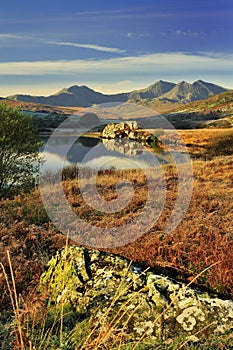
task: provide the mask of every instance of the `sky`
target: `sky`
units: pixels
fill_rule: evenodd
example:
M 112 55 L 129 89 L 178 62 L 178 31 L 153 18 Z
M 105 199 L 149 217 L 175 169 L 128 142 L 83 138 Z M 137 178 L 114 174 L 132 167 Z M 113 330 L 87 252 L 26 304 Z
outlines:
M 233 0 L 145 0 L 141 1 L 119 0 L 115 2 L 104 0 L 58 0 L 54 1 L 42 0 L 12 0 L 1 3 L 0 14 L 0 96 L 4 97 L 18 93 L 37 95 L 49 95 L 72 85 L 85 85 L 104 93 L 114 93 L 144 88 L 160 80 L 176 82 L 184 80 L 190 82 L 200 79 L 218 84 L 233 89 Z

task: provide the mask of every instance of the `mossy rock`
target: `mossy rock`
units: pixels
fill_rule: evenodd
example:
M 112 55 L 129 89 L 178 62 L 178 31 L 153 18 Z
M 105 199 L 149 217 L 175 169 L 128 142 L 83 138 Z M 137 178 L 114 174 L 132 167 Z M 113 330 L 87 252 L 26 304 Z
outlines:
M 41 290 L 47 289 L 50 298 L 47 308 L 62 305 L 73 310 L 87 320 L 93 319 L 97 330 L 102 327 L 103 323 L 111 324 L 114 329 L 124 330 L 125 337 L 134 340 L 139 339 L 143 334 L 150 339 L 172 339 L 182 332 L 188 337 L 202 338 L 214 333 L 225 332 L 233 328 L 233 300 L 221 300 L 216 295 L 211 296 L 205 292 L 191 288 L 184 284 L 170 279 L 165 276 L 155 274 L 152 268 L 144 271 L 143 267 L 137 264 L 131 264 L 128 260 L 118 256 L 95 250 L 89 250 L 82 247 L 67 247 L 50 260 L 47 270 L 41 277 Z

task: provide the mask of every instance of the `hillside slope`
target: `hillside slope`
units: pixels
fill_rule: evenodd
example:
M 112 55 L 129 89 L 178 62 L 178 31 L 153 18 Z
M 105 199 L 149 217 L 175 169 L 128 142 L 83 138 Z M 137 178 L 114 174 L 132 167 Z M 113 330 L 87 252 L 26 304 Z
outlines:
M 213 96 L 204 100 L 191 103 L 181 106 L 175 109 L 166 115 L 169 120 L 173 123 L 177 123 L 179 124 L 182 120 L 182 123 L 189 123 L 191 127 L 193 125 L 200 127 L 210 127 L 233 128 L 233 91 L 228 91 L 215 96 Z

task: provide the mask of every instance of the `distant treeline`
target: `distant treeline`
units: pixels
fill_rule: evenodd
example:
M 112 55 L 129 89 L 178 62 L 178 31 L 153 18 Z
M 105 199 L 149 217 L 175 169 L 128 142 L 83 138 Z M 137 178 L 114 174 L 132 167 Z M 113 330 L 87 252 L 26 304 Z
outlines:
M 33 118 L 33 122 L 39 133 L 46 132 L 51 132 L 51 129 L 55 129 L 59 127 L 65 120 L 67 120 L 65 128 L 85 128 L 92 127 L 90 128 L 100 127 L 101 124 L 99 119 L 98 116 L 92 113 L 87 113 L 80 117 L 71 117 L 70 115 L 66 114 L 62 114 L 54 112 L 49 114 L 45 113 L 32 113 Z M 28 114 L 28 112 L 25 113 Z

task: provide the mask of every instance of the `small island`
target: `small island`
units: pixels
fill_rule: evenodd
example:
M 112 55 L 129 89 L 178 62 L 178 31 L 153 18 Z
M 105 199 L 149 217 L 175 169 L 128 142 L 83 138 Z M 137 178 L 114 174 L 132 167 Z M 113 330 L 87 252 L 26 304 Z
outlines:
M 137 121 L 124 121 L 126 122 L 114 123 L 110 123 L 106 125 L 102 131 L 101 136 L 101 138 L 106 139 L 126 138 L 130 140 L 136 141 L 148 146 L 153 147 L 159 147 L 162 145 L 161 144 L 157 137 L 151 132 L 140 128 Z

